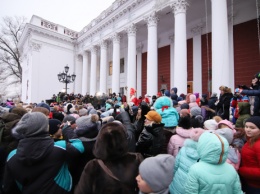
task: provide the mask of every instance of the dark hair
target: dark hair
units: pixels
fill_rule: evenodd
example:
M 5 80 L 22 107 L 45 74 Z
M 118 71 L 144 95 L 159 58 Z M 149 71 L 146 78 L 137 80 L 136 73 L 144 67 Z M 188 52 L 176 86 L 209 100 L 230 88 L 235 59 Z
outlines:
M 180 117 L 180 118 L 178 122 L 178 126 L 183 128 L 186 129 L 190 129 L 191 127 L 191 120 L 190 115 L 186 115 L 188 116 Z
M 128 146 L 127 139 L 124 127 L 122 124 L 111 122 L 113 123 L 108 123 L 102 126 L 98 135 L 94 148 L 93 152 L 96 157 L 102 160 L 114 160 L 120 158 L 125 155 L 128 151 Z
M 199 115 L 195 116 L 192 116 L 191 121 L 191 127 L 196 128 L 203 128 L 203 117 Z

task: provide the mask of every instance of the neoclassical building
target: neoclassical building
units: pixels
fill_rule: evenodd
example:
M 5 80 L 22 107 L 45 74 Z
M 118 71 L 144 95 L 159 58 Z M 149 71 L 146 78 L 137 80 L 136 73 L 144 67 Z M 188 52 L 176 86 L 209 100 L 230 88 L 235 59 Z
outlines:
M 75 82 L 68 84 L 68 92 L 94 95 L 98 92 L 105 93 L 122 93 L 129 95 L 129 88 L 135 88 L 138 96 L 146 94 L 154 95 L 162 89 L 178 88 L 178 93 L 196 92 L 209 94 L 218 91 L 220 85 L 225 85 L 234 89 L 239 84 L 249 85 L 254 74 L 260 70 L 259 11 L 258 0 L 117 0 L 79 32 L 76 31 L 34 15 L 26 26 L 18 46 L 21 53 L 23 71 L 22 98 L 23 102 L 38 102 L 49 98 L 63 89 L 66 85 L 58 80 L 57 74 L 62 73 L 64 66 L 69 65 L 69 74 L 76 73 Z

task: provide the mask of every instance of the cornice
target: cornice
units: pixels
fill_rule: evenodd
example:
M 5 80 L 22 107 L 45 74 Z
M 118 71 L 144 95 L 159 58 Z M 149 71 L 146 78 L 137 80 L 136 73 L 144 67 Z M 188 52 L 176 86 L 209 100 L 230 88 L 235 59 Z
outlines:
M 26 26 L 20 39 L 18 44 L 18 48 L 24 47 L 23 46 L 27 40 L 32 34 L 33 33 L 42 35 L 49 38 L 51 37 L 57 40 L 64 42 L 73 44 L 75 43 L 75 39 L 72 38 L 65 35 L 60 34 L 56 32 L 45 29 L 41 27 L 30 24 L 26 24 Z
M 113 3 L 109 8 L 104 11 L 96 18 L 89 24 L 80 31 L 79 34 L 78 42 L 82 42 L 101 31 L 115 22 L 124 16 L 138 6 L 143 2 L 148 1 L 146 0 L 118 0 Z

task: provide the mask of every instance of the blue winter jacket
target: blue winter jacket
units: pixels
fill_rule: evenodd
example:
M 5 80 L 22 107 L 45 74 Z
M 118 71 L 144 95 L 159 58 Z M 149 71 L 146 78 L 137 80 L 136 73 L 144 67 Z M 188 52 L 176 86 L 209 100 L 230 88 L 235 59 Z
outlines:
M 204 132 L 200 137 L 198 143 L 197 150 L 200 157 L 200 161 L 192 165 L 190 168 L 185 186 L 185 193 L 190 194 L 224 194 L 242 194 L 241 186 L 240 182 L 239 177 L 234 167 L 227 163 L 226 162 L 227 157 L 228 153 L 229 145 L 227 141 L 224 137 L 208 132 Z
M 198 142 L 194 141 L 191 139 L 187 139 L 186 141 L 185 139 L 184 145 L 179 152 L 177 156 L 175 161 L 173 181 L 171 183 L 169 187 L 170 191 L 171 194 L 185 194 L 184 185 L 185 181 L 186 182 L 188 174 L 188 172 L 191 166 L 196 163 L 199 158 L 199 156 L 197 150 L 197 146 Z

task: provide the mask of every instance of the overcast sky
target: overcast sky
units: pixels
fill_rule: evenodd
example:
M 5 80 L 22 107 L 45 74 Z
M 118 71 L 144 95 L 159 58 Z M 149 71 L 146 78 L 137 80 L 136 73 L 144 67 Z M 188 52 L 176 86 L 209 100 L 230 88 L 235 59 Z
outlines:
M 0 0 L 0 17 L 7 16 L 26 16 L 28 23 L 33 15 L 36 15 L 42 18 L 57 24 L 59 24 L 76 31 L 80 31 L 95 18 L 111 5 L 116 0 Z
M 79 32 L 94 19 L 110 6 L 116 0 L 0 0 L 0 21 L 5 16 L 23 16 L 27 18 L 27 22 L 29 23 L 33 15 L 36 15 L 42 18 L 57 24 L 59 24 L 68 28 Z M 7 93 L 10 95 L 14 94 L 15 95 L 19 93 L 19 88 L 13 86 L 8 88 Z

